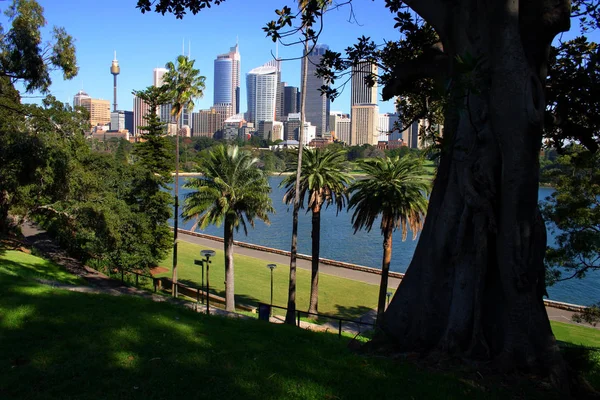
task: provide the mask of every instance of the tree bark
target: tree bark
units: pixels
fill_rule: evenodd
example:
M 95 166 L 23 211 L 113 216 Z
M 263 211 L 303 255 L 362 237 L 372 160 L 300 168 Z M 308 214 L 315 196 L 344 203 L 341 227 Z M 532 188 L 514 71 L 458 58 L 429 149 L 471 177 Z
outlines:
M 290 268 L 288 298 L 287 310 L 286 312 L 285 323 L 295 325 L 296 303 L 296 273 L 297 251 L 298 217 L 300 206 L 300 183 L 302 163 L 303 138 L 304 134 L 305 107 L 306 97 L 306 84 L 308 72 L 308 41 L 304 39 L 304 54 L 305 60 L 301 77 L 301 99 L 300 110 L 301 118 L 298 137 L 299 144 L 296 177 L 296 189 L 294 201 L 293 214 L 292 236 L 290 256 Z
M 178 297 L 178 277 L 177 273 L 178 243 L 178 220 L 179 198 L 179 132 L 176 128 L 176 156 L 175 165 L 176 171 L 175 171 L 174 194 L 174 215 L 173 250 L 172 287 L 172 297 Z M 178 113 L 176 119 L 178 121 L 181 113 Z
M 225 217 L 224 230 L 224 243 L 225 265 L 225 300 L 226 311 L 235 312 L 234 282 L 234 271 L 233 248 L 234 244 L 233 239 L 234 222 L 232 217 L 228 215 Z
M 391 261 L 392 251 L 393 222 L 388 221 L 385 228 L 383 244 L 383 249 L 382 270 L 378 302 L 376 326 L 380 328 L 383 327 L 385 308 L 386 310 L 386 301 L 388 285 L 389 270 Z
M 320 215 L 321 205 L 315 205 L 312 210 L 312 230 L 311 235 L 312 241 L 311 286 L 309 308 L 308 312 L 314 313 L 318 313 L 318 296 L 319 274 L 320 243 L 320 224 L 321 220 Z M 312 319 L 317 317 L 313 314 Z
M 547 0 L 521 4 L 516 0 L 496 2 L 480 0 L 458 0 L 447 13 L 452 28 L 442 39 L 445 51 L 452 61 L 447 75 L 452 78 L 449 103 L 456 105 L 447 109 L 444 137 L 449 149 L 443 153 L 431 197 L 426 222 L 412 261 L 402 282 L 385 314 L 383 329 L 400 349 L 426 352 L 441 351 L 481 360 L 493 360 L 499 367 L 511 369 L 520 368 L 551 373 L 560 379 L 565 371 L 543 303 L 545 288 L 543 261 L 546 243 L 545 226 L 538 209 L 539 166 L 538 160 L 541 143 L 547 56 L 552 37 L 569 25 L 568 3 Z M 471 73 L 475 80 L 462 80 L 456 73 L 457 56 L 468 55 L 478 60 Z

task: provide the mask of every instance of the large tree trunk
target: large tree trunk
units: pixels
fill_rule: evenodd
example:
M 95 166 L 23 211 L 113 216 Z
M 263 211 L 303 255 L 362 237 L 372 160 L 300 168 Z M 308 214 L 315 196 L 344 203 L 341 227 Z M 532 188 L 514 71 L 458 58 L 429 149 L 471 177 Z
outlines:
M 451 62 L 448 73 L 452 80 L 450 105 L 446 117 L 444 139 L 448 146 L 442 157 L 430 201 L 427 219 L 411 264 L 385 315 L 384 330 L 401 349 L 428 352 L 437 350 L 483 360 L 492 360 L 504 368 L 523 368 L 554 373 L 563 377 L 564 369 L 543 303 L 544 279 L 545 226 L 538 209 L 539 157 L 545 104 L 544 93 L 547 54 L 552 37 L 569 25 L 569 6 L 559 2 L 541 1 L 519 4 L 517 0 L 491 1 L 463 0 L 447 6 L 446 13 L 451 22 L 440 29 L 445 52 Z M 478 61 L 468 81 L 456 73 L 457 56 L 469 55 Z
M 312 240 L 311 287 L 309 307 L 308 311 L 312 313 L 318 313 L 318 296 L 319 274 L 320 241 L 320 224 L 321 220 L 320 215 L 321 205 L 316 205 L 312 210 L 312 230 L 311 234 Z M 314 314 L 311 318 L 317 318 Z
M 224 226 L 224 243 L 225 265 L 225 300 L 226 311 L 235 312 L 234 283 L 234 271 L 233 248 L 234 247 L 233 238 L 234 223 L 232 217 L 226 215 Z
M 386 309 L 386 301 L 388 285 L 389 270 L 391 261 L 392 251 L 393 222 L 388 222 L 384 234 L 383 249 L 382 270 L 380 286 L 379 292 L 377 313 L 376 326 L 381 328 L 383 326 L 385 307 Z

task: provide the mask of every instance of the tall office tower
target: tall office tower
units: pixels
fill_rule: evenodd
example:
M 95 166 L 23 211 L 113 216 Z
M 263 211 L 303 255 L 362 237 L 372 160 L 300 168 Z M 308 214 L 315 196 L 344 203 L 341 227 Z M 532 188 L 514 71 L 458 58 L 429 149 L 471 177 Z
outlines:
M 233 47 L 231 47 L 229 52 L 224 54 L 218 55 L 214 62 L 214 80 L 215 84 L 214 91 L 214 104 L 231 104 L 231 114 L 226 117 L 239 113 L 240 101 L 240 68 L 241 58 L 237 44 Z
M 285 114 L 284 109 L 284 90 L 286 86 L 286 84 L 287 83 L 278 81 L 277 85 L 276 102 L 276 109 L 275 113 L 277 122 L 278 121 L 284 121 L 287 114 Z
M 406 128 L 402 133 L 402 139 L 405 144 L 410 148 L 420 148 L 419 143 L 419 131 L 420 127 L 424 124 L 424 120 L 419 120 L 421 121 L 416 121 L 412 123 L 410 127 L 402 127 Z
M 153 86 L 157 87 L 161 87 L 163 84 L 163 78 L 164 74 L 168 71 L 166 68 L 155 68 L 153 71 Z
M 133 132 L 134 136 L 138 136 L 142 133 L 146 133 L 142 129 L 141 131 L 140 126 L 147 126 L 147 119 L 146 117 L 150 110 L 149 105 L 140 98 L 134 95 L 133 104 Z
M 80 105 L 85 108 L 86 108 L 89 113 L 90 117 L 90 124 L 92 127 L 100 125 L 106 125 L 110 123 L 110 100 L 94 99 L 88 97 L 80 99 Z
M 306 84 L 306 105 L 305 110 L 306 120 L 316 127 L 316 133 L 317 137 L 328 136 L 329 132 L 328 125 L 330 106 L 330 102 L 327 96 L 321 96 L 320 88 L 326 83 L 325 79 L 315 76 L 317 67 L 320 63 L 322 57 L 329 48 L 327 45 L 316 45 L 308 55 L 302 59 L 302 67 L 301 71 L 304 71 L 304 63 L 308 61 L 308 72 Z
M 365 61 L 361 61 L 352 67 L 351 90 L 351 106 L 358 104 L 377 104 L 377 82 L 371 87 L 365 83 L 365 79 L 374 74 L 377 74 L 377 66 L 371 62 Z
M 299 91 L 297 87 L 289 86 L 284 86 L 283 103 L 283 116 L 287 116 L 291 113 L 295 113 L 299 112 L 299 104 L 297 101 Z
M 82 101 L 87 99 L 91 99 L 91 98 L 87 93 L 82 90 L 81 90 L 74 96 L 73 101 L 73 107 L 82 106 Z
M 366 61 L 362 61 L 352 67 L 351 96 L 351 126 L 350 145 L 358 145 L 367 144 L 376 145 L 379 139 L 378 124 L 377 89 L 377 85 L 370 87 L 365 83 L 365 78 L 372 74 L 377 74 L 377 67 L 371 63 Z
M 378 126 L 377 128 L 379 137 L 378 140 L 381 141 L 391 141 L 401 139 L 401 136 L 395 126 L 395 124 L 399 118 L 398 114 L 394 113 L 387 113 L 383 114 L 379 114 L 378 119 Z
M 330 117 L 329 122 L 330 130 L 335 139 L 347 144 L 350 142 L 351 124 L 351 120 L 349 115 L 341 112 L 334 112 L 330 112 Z
M 258 126 L 258 122 L 263 121 L 275 121 L 275 115 L 276 99 L 278 72 L 276 67 L 265 64 L 250 71 L 246 76 L 247 90 L 247 96 L 248 110 L 247 121 L 251 122 Z
M 358 104 L 351 107 L 351 132 L 349 145 L 353 146 L 366 144 L 377 145 L 379 134 L 377 130 L 378 120 L 378 106 L 374 104 Z
M 114 96 L 113 111 L 117 111 L 117 76 L 118 76 L 120 72 L 120 68 L 116 56 L 116 50 L 114 53 L 114 58 L 111 65 L 110 71 L 114 78 Z

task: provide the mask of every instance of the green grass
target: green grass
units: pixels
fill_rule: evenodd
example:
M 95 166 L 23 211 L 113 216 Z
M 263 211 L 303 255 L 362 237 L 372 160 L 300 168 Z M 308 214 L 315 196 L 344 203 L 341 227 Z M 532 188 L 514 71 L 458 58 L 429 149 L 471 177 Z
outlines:
M 321 273 L 319 277 L 319 313 L 354 318 L 358 318 L 377 306 L 378 286 L 333 276 Z M 246 256 L 234 254 L 236 302 L 249 305 L 254 305 L 260 302 L 270 303 L 270 273 L 264 260 Z M 201 277 L 201 267 L 194 265 L 194 259 L 198 259 L 200 249 L 205 247 L 181 241 L 178 246 L 178 278 L 181 283 L 190 283 L 200 287 Z M 274 297 L 273 304 L 285 307 L 287 303 L 287 298 L 289 275 L 289 265 L 278 264 L 274 272 Z M 224 295 L 224 257 L 222 248 L 214 248 L 216 255 L 213 259 L 210 269 L 210 277 L 211 287 L 216 294 Z M 310 271 L 297 268 L 297 309 L 302 310 L 308 310 L 310 287 Z M 171 255 L 162 262 L 161 266 L 171 269 Z M 158 276 L 170 277 L 172 273 L 168 272 Z M 275 309 L 276 314 L 284 311 Z
M 586 327 L 572 324 L 551 321 L 552 330 L 557 340 L 577 345 L 597 348 L 600 349 L 600 331 L 596 329 Z
M 84 280 L 67 272 L 59 266 L 50 261 L 48 261 L 33 255 L 14 250 L 7 250 L 0 246 L 0 274 L 8 276 L 18 276 L 24 278 L 50 280 L 68 284 L 81 285 L 85 284 Z
M 22 257 L 12 254 L 2 256 L 0 304 L 0 399 L 158 399 L 195 398 L 218 399 L 331 399 L 414 398 L 422 399 L 507 398 L 505 389 L 486 390 L 468 379 L 460 379 L 451 375 L 425 371 L 409 363 L 355 355 L 334 335 L 304 331 L 288 326 L 267 324 L 256 320 L 243 321 L 199 314 L 165 303 L 155 303 L 139 298 L 71 292 L 39 284 L 26 273 L 13 273 L 16 266 L 3 267 Z M 24 256 L 27 263 L 23 268 L 46 265 L 49 272 L 37 271 L 43 275 L 56 276 L 53 265 Z M 76 281 L 74 277 L 61 274 L 60 279 Z

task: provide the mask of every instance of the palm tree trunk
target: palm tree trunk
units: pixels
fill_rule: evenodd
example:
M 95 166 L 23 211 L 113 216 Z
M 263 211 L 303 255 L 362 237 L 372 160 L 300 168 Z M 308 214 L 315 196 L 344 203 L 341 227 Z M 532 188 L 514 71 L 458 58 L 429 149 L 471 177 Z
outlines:
M 234 227 L 233 220 L 230 216 L 226 216 L 224 227 L 224 242 L 225 264 L 225 300 L 226 311 L 235 312 L 234 283 L 234 272 L 233 249 L 233 231 Z
M 388 284 L 389 269 L 391 261 L 392 249 L 392 245 L 393 225 L 388 222 L 385 229 L 383 245 L 383 253 L 382 270 L 380 288 L 379 292 L 377 313 L 376 326 L 380 328 L 383 324 Z
M 298 217 L 300 205 L 300 183 L 302 163 L 303 138 L 304 134 L 305 107 L 306 97 L 306 83 L 308 72 L 308 43 L 305 39 L 304 44 L 304 55 L 305 59 L 301 79 L 301 97 L 300 112 L 301 116 L 298 139 L 299 143 L 296 178 L 296 190 L 294 202 L 293 213 L 292 239 L 290 261 L 290 272 L 288 298 L 287 310 L 286 314 L 285 323 L 295 325 L 296 301 L 296 271 L 297 251 Z
M 314 313 L 318 313 L 318 295 L 319 273 L 320 242 L 320 224 L 321 220 L 320 215 L 320 211 L 321 207 L 318 205 L 312 209 L 312 230 L 311 234 L 312 240 L 312 257 L 311 280 L 311 287 L 309 307 L 309 312 Z M 309 318 L 316 318 L 316 315 L 309 315 Z
M 176 146 L 175 169 L 174 196 L 174 229 L 173 252 L 173 264 L 172 273 L 173 271 L 172 279 L 173 285 L 172 289 L 172 293 L 173 297 L 177 297 L 178 293 L 178 288 L 177 284 L 178 280 L 177 274 L 177 270 L 178 242 L 177 244 L 178 236 L 178 219 L 179 197 L 179 133 L 176 128 Z M 179 119 L 180 113 L 177 113 L 176 121 L 180 120 Z

